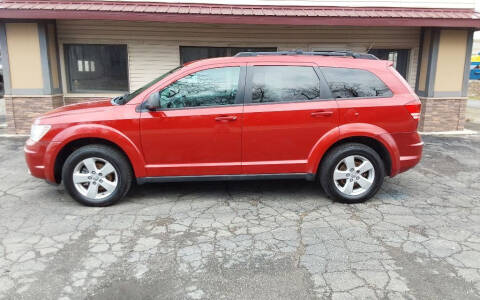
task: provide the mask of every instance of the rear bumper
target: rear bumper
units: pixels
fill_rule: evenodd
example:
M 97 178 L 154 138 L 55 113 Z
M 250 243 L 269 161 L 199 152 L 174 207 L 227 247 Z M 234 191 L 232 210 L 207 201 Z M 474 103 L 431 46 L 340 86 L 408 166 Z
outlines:
M 420 135 L 416 132 L 410 133 L 403 133 L 393 134 L 393 138 L 394 138 L 399 150 L 400 155 L 399 160 L 399 168 L 398 173 L 404 172 L 412 168 L 418 164 L 421 160 L 424 143 L 421 139 Z

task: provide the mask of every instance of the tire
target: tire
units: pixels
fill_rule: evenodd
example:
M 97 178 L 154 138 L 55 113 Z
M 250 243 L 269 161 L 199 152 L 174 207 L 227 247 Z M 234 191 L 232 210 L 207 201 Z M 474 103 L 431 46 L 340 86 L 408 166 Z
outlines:
M 130 190 L 133 179 L 133 173 L 130 165 L 126 157 L 115 148 L 99 144 L 94 144 L 81 147 L 68 156 L 64 164 L 62 170 L 62 178 L 65 188 L 72 198 L 84 205 L 91 206 L 106 206 L 114 204 L 123 198 Z
M 365 202 L 376 194 L 383 183 L 385 175 L 385 168 L 384 163 L 377 152 L 371 148 L 363 144 L 357 143 L 347 143 L 338 146 L 330 150 L 326 155 L 321 164 L 319 171 L 320 173 L 318 177 L 321 185 L 327 196 L 339 202 L 350 204 Z M 368 169 L 369 171 L 361 172 Z

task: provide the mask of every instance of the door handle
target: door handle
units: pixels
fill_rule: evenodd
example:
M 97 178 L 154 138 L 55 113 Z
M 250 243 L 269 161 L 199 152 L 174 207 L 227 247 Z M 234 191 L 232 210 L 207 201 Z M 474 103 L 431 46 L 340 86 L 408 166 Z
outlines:
M 237 116 L 219 116 L 215 118 L 216 121 L 223 122 L 235 121 L 237 118 Z
M 317 112 L 312 112 L 311 115 L 313 117 L 318 117 L 325 116 L 327 117 L 332 115 L 334 113 L 331 111 L 315 111 Z

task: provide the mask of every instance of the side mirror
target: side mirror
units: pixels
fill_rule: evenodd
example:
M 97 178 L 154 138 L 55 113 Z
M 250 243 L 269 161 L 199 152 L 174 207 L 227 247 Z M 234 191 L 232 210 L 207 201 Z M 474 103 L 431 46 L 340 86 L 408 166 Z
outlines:
M 147 101 L 145 107 L 147 110 L 151 111 L 155 111 L 156 109 L 156 107 L 151 104 Z
M 150 111 L 156 111 L 158 107 L 159 108 L 161 107 L 160 104 L 160 93 L 158 92 L 154 92 L 156 93 L 151 94 L 145 103 L 145 108 Z

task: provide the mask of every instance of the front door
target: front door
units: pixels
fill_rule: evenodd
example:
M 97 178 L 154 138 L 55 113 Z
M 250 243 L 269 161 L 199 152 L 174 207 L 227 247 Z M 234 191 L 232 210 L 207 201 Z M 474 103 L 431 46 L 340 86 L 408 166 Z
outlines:
M 324 81 L 320 80 L 313 64 L 290 64 L 264 63 L 260 65 L 249 65 L 247 73 L 246 98 L 244 111 L 243 142 L 243 172 L 247 174 L 292 173 L 308 173 L 307 164 L 310 153 L 322 136 L 338 126 L 337 102 L 331 98 L 329 90 Z
M 239 174 L 241 170 L 241 133 L 242 127 L 243 93 L 245 67 L 238 65 L 230 66 L 218 66 L 194 70 L 185 76 L 151 95 L 158 104 L 155 111 L 141 112 L 141 136 L 144 155 L 147 163 L 146 167 L 148 176 L 186 176 Z

